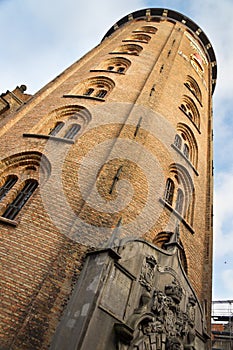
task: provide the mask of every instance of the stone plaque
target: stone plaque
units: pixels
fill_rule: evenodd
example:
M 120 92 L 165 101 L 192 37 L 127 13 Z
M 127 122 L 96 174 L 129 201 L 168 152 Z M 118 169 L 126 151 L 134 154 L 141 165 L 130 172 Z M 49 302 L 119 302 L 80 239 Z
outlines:
M 106 283 L 101 300 L 100 304 L 106 309 L 118 317 L 122 319 L 124 318 L 124 315 L 131 289 L 132 281 L 128 275 L 127 275 L 116 266 L 114 266 L 111 271 Z

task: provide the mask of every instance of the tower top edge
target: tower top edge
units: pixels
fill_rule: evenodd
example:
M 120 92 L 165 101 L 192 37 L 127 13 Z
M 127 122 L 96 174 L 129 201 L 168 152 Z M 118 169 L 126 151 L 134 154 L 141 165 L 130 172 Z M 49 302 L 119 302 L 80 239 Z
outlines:
M 162 8 L 146 8 L 139 10 L 135 11 L 123 17 L 112 26 L 103 37 L 102 41 L 108 37 L 112 34 L 119 28 L 125 24 L 135 19 L 144 18 L 150 22 L 151 18 L 157 17 L 163 19 L 171 19 L 176 21 L 187 27 L 201 42 L 205 48 L 212 66 L 212 92 L 214 92 L 217 76 L 217 66 L 215 53 L 211 44 L 208 38 L 202 29 L 193 21 L 188 17 L 176 11 L 170 9 Z

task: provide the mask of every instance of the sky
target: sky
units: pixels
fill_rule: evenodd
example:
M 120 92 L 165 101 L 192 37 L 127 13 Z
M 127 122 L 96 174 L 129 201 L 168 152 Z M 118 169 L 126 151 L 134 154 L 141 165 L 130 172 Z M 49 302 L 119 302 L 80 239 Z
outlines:
M 233 138 L 231 137 L 233 129 L 233 112 L 231 108 L 233 93 L 233 74 L 232 70 L 233 60 L 233 23 L 232 19 L 233 7 L 233 0 L 195 0 L 166 0 L 162 1 L 130 0 L 85 0 L 0 0 L 0 28 L 1 36 L 0 43 L 1 47 L 0 62 L 0 93 L 13 89 L 18 85 L 24 84 L 28 87 L 27 92 L 33 94 L 99 43 L 110 27 L 121 18 L 127 14 L 142 8 L 157 7 L 168 8 L 182 13 L 189 17 L 201 27 L 212 43 L 217 58 L 218 70 L 218 78 L 214 98 L 214 180 L 215 184 L 214 193 L 214 265 L 213 300 L 228 299 L 233 299 L 233 208 L 232 204 L 233 186 Z

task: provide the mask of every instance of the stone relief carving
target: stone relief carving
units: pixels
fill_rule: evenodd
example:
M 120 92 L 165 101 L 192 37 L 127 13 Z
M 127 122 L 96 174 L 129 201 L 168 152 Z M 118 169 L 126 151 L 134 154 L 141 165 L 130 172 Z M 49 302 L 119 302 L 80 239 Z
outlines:
M 139 283 L 143 286 L 143 290 L 140 299 L 138 308 L 134 312 L 129 318 L 127 322 L 127 330 L 126 325 L 116 324 L 115 330 L 117 335 L 118 343 L 118 350 L 189 350 L 195 350 L 195 314 L 196 300 L 193 295 L 185 298 L 186 304 L 182 303 L 184 296 L 184 292 L 181 287 L 178 281 L 172 276 L 172 282 L 164 286 L 163 290 L 159 290 L 153 285 L 157 261 L 149 255 L 144 262 L 139 280 Z
M 157 264 L 157 263 L 156 259 L 152 256 L 148 256 L 145 260 L 143 265 L 141 274 L 139 279 L 139 283 L 143 286 L 149 291 L 151 291 L 153 284 L 155 272 L 155 268 Z

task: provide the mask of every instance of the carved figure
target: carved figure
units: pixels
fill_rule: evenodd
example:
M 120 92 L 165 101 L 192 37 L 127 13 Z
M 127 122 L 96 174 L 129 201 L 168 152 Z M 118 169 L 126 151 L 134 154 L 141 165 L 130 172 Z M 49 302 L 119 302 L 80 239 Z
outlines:
M 164 285 L 164 290 L 159 290 L 155 288 L 154 284 L 155 267 L 157 263 L 155 259 L 151 256 L 147 256 L 144 262 L 140 275 L 139 282 L 143 288 L 139 303 L 139 306 L 129 318 L 126 325 L 130 330 L 130 336 L 126 340 L 121 335 L 121 340 L 119 343 L 119 350 L 195 350 L 195 341 L 196 333 L 195 328 L 196 298 L 192 295 L 190 295 L 185 305 L 181 302 L 184 294 L 182 288 L 179 283 L 175 278 L 171 282 Z
M 157 263 L 156 259 L 152 256 L 147 256 L 139 279 L 140 284 L 145 287 L 149 292 L 150 290 L 151 292 L 153 283 L 155 271 L 155 267 Z
M 157 317 L 156 316 L 157 321 L 161 322 L 162 323 L 164 322 L 165 312 L 166 305 L 165 302 L 165 298 L 166 298 L 163 292 L 161 291 L 155 291 L 154 294 L 154 302 L 152 308 L 153 311 Z

